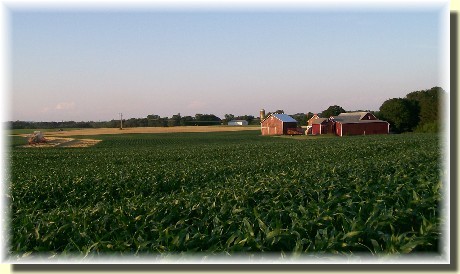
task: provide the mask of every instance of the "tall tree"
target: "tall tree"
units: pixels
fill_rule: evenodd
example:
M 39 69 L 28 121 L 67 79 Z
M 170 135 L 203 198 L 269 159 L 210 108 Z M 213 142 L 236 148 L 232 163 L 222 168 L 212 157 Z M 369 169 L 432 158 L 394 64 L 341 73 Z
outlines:
M 432 129 L 427 131 L 436 131 L 438 122 L 440 118 L 440 114 L 439 111 L 443 96 L 445 92 L 442 88 L 438 87 L 434 87 L 428 90 L 415 91 L 410 93 L 406 95 L 406 98 L 415 102 L 420 106 L 418 129 Z
M 235 116 L 232 114 L 225 114 L 224 117 L 225 117 L 223 121 L 225 125 L 227 125 L 229 121 L 233 120 Z
M 321 117 L 324 118 L 328 118 L 332 116 L 336 116 L 340 114 L 341 113 L 345 113 L 346 111 L 341 107 L 337 105 L 333 105 L 335 106 L 329 106 L 329 108 L 325 110 L 321 113 Z
M 404 98 L 393 98 L 385 101 L 382 105 L 379 110 L 379 116 L 390 123 L 390 127 L 393 132 L 399 133 L 403 132 L 412 131 L 417 125 L 419 121 L 419 108 L 418 104 L 414 101 Z
M 289 115 L 297 121 L 299 125 L 307 125 L 307 115 L 303 113 L 297 113 L 293 115 Z

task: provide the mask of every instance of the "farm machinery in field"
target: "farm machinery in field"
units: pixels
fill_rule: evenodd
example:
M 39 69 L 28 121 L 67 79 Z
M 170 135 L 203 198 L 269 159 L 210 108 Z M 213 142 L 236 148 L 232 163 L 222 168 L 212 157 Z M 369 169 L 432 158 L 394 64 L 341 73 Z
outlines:
M 47 141 L 45 137 L 43 135 L 41 131 L 34 131 L 34 133 L 30 134 L 28 137 L 28 143 L 29 145 L 40 144 L 47 143 Z

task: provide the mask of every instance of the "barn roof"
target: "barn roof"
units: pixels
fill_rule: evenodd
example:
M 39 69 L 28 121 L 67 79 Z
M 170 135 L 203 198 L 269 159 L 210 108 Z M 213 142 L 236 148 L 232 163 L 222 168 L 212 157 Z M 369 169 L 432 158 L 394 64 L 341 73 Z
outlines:
M 350 116 L 359 116 L 359 119 L 362 119 L 365 115 L 369 113 L 370 112 L 351 112 L 347 113 L 341 113 L 337 116 L 345 116 L 343 117 Z
M 381 120 L 359 120 L 361 121 L 350 122 L 346 122 L 338 121 L 343 124 L 352 123 L 362 123 L 360 124 L 367 123 L 388 123 L 387 121 Z
M 356 123 L 361 121 L 361 116 L 359 115 L 346 115 L 342 116 L 340 115 L 338 116 L 333 116 L 333 119 L 338 122 L 345 123 Z
M 270 114 L 272 115 L 283 122 L 293 122 L 297 123 L 297 120 L 296 120 L 290 116 L 286 114 L 281 114 L 273 113 L 275 114 Z
M 326 118 L 318 118 L 314 120 L 312 124 L 320 124 L 325 121 L 329 119 Z
M 350 113 L 342 113 L 337 116 L 333 116 L 334 121 L 339 122 L 343 124 L 348 123 L 377 123 L 386 122 L 386 121 L 375 119 L 377 120 L 363 120 L 361 119 L 369 113 L 370 112 L 352 112 Z

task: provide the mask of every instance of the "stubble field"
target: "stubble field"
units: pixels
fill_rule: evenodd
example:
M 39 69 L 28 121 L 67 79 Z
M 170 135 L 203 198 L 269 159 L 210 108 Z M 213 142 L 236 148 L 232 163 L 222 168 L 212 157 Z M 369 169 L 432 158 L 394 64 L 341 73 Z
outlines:
M 242 127 L 234 126 L 178 126 L 176 127 L 146 127 L 124 128 L 122 130 L 118 128 L 97 128 L 81 129 L 65 131 L 55 131 L 46 133 L 50 136 L 80 136 L 84 135 L 89 136 L 99 135 L 116 134 L 116 135 L 123 134 L 129 134 L 148 133 L 152 134 L 157 133 L 170 133 L 193 132 L 225 132 L 244 131 L 248 130 L 253 131 L 260 131 L 259 127 L 249 126 Z

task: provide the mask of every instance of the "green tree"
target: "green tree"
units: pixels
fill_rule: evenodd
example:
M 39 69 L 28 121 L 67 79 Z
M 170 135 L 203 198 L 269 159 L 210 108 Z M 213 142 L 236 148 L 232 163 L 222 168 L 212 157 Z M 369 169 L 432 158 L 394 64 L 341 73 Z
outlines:
M 195 117 L 194 121 L 194 125 L 217 125 L 221 124 L 221 119 L 213 114 L 196 114 Z
M 406 95 L 406 98 L 417 103 L 420 109 L 419 114 L 419 122 L 416 130 L 424 132 L 436 132 L 438 129 L 438 124 L 440 119 L 440 115 L 439 111 L 441 102 L 445 92 L 442 88 L 438 87 L 434 87 L 428 90 L 415 91 L 410 93 Z
M 190 116 L 182 116 L 180 121 L 180 125 L 182 126 L 193 125 L 194 117 Z
M 241 115 L 243 116 L 238 116 L 233 119 L 238 120 L 244 120 L 248 121 L 248 124 L 252 124 L 251 123 L 255 118 L 254 116 L 250 115 Z
M 335 106 L 329 106 L 329 108 L 325 110 L 321 113 L 321 117 L 324 118 L 328 118 L 332 116 L 336 116 L 340 114 L 341 113 L 345 113 L 346 111 L 341 107 L 337 105 L 333 105 Z
M 297 121 L 299 125 L 307 125 L 307 115 L 303 113 L 297 113 L 293 115 L 289 115 Z
M 167 123 L 169 127 L 175 126 L 179 126 L 180 125 L 181 117 L 180 113 L 177 114 L 172 116 L 172 118 L 168 119 Z
M 224 124 L 227 125 L 229 121 L 233 120 L 235 116 L 232 114 L 225 114 L 224 117 L 225 117 L 223 121 Z
M 384 120 L 390 123 L 390 129 L 394 132 L 399 133 L 411 131 L 416 127 L 419 121 L 419 107 L 417 102 L 404 98 L 393 98 L 385 101 L 381 106 L 379 110 L 379 116 Z

